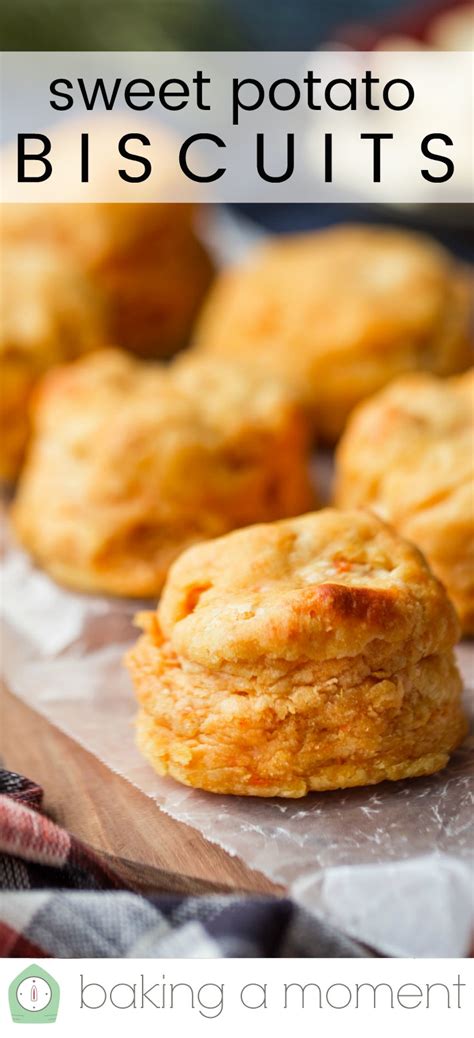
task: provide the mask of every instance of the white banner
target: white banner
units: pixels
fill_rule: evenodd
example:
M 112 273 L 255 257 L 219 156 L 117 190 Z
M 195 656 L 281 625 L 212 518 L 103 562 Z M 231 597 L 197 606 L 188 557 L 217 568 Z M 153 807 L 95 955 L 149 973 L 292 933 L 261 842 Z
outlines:
M 299 1038 L 312 1038 L 316 1035 L 344 1036 L 348 1033 L 355 1038 L 401 1038 L 417 1038 L 421 1032 L 435 1036 L 453 1033 L 459 1038 L 471 1033 L 473 1015 L 473 960 L 353 959 L 137 959 L 41 960 L 7 959 L 0 961 L 0 1033 L 4 1038 L 17 1033 L 16 1023 L 42 1022 L 47 1028 L 46 1033 L 93 1038 L 106 1035 L 149 1037 L 158 1035 L 224 1038 L 258 1038 L 265 1032 L 276 1036 L 297 1033 Z
M 1 80 L 4 149 L 2 167 L 4 201 L 56 202 L 99 201 L 181 201 L 189 197 L 208 202 L 468 202 L 473 200 L 474 180 L 472 137 L 472 54 L 443 52 L 323 52 L 100 52 L 4 53 Z

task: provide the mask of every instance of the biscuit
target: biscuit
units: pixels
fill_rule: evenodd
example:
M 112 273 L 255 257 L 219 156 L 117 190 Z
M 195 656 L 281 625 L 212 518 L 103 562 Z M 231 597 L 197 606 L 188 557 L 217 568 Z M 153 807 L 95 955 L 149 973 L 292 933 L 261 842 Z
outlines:
M 46 206 L 41 204 L 7 205 L 3 207 L 4 247 L 43 243 L 62 252 L 67 262 L 74 262 L 80 274 L 92 283 L 100 299 L 103 319 L 103 340 L 143 356 L 168 357 L 186 344 L 196 315 L 213 276 L 213 267 L 209 254 L 193 230 L 194 210 L 190 205 L 105 203 L 51 203 Z
M 310 412 L 321 437 L 331 443 L 337 439 L 352 408 L 396 376 L 412 370 L 423 369 L 446 375 L 468 367 L 469 295 L 465 276 L 447 252 L 430 238 L 405 231 L 379 227 L 341 226 L 324 231 L 281 238 L 258 250 L 246 264 L 224 272 L 216 279 L 197 325 L 196 342 L 200 349 L 219 355 L 259 358 L 266 368 L 293 385 Z
M 286 388 L 244 366 L 185 355 L 170 365 L 145 363 L 119 351 L 105 351 L 50 373 L 37 394 L 32 442 L 11 514 L 19 539 L 43 568 L 59 581 L 81 590 L 140 597 L 159 594 L 169 566 L 184 547 L 243 525 L 302 512 L 315 503 L 309 472 L 309 429 L 301 410 Z
M 125 658 L 140 706 L 137 721 L 137 745 L 156 770 L 189 785 L 219 793 L 261 796 L 300 797 L 311 791 L 369 784 L 427 774 L 442 768 L 467 729 L 460 705 L 461 683 L 452 652 L 459 632 L 454 609 L 419 551 L 370 513 L 324 510 L 298 518 L 254 526 L 194 547 L 182 554 L 172 567 L 157 611 L 139 614 L 138 621 L 144 632 Z
M 33 388 L 40 375 L 52 365 L 66 361 L 104 344 L 100 306 L 91 285 L 78 276 L 76 271 L 54 248 L 26 246 L 14 246 L 2 252 L 0 279 L 2 288 L 0 295 L 0 376 L 2 388 L 0 395 L 0 478 L 9 481 L 15 478 L 21 465 L 29 432 L 28 407 Z
M 123 202 L 123 183 L 116 170 L 123 162 L 117 151 L 118 140 L 131 129 L 122 117 L 110 112 L 106 118 L 92 116 L 88 127 L 91 155 L 90 168 L 91 184 L 83 184 L 84 200 L 79 204 L 73 201 L 77 191 L 79 143 L 83 126 L 75 121 L 52 129 L 55 178 L 44 185 L 48 205 L 29 202 L 3 204 L 2 209 L 3 248 L 9 249 L 10 244 L 46 243 L 61 250 L 93 284 L 101 299 L 104 323 L 104 342 L 150 357 L 167 357 L 186 344 L 196 315 L 213 276 L 213 265 L 207 250 L 196 233 L 195 224 L 200 209 L 190 201 L 153 203 L 154 191 L 162 198 L 176 197 L 177 187 L 176 159 L 174 145 L 166 131 L 156 125 L 148 152 L 154 159 L 155 174 L 148 182 L 134 185 L 134 203 Z M 16 155 L 6 147 L 2 156 L 7 172 Z M 141 129 L 150 132 L 146 123 Z
M 342 507 L 367 507 L 393 524 L 399 533 L 416 543 L 426 556 L 434 572 L 445 586 L 456 608 L 465 633 L 474 633 L 474 370 L 461 376 L 443 380 L 424 374 L 415 374 L 401 378 L 358 408 L 352 417 L 338 449 L 335 500 Z

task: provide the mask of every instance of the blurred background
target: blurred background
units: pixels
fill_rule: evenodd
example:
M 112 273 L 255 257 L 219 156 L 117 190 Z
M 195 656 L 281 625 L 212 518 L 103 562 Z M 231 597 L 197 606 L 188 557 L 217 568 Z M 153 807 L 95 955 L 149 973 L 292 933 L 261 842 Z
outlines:
M 439 11 L 463 5 L 457 0 L 362 0 L 356 4 L 350 0 L 198 0 L 6 0 L 2 5 L 1 24 L 4 49 L 83 50 L 235 49 L 302 50 L 343 36 L 358 42 L 359 50 L 373 45 L 380 32 L 405 31 L 416 36 L 423 35 L 424 24 Z
M 231 50 L 307 50 L 312 48 L 348 46 L 363 50 L 375 47 L 404 49 L 424 45 L 432 49 L 469 50 L 473 48 L 474 4 L 465 0 L 361 0 L 356 4 L 351 0 L 239 0 L 9 0 L 3 1 L 0 16 L 3 50 L 147 50 L 174 49 Z M 428 206 L 423 211 L 413 205 L 398 211 L 363 205 L 293 205 L 240 206 L 247 216 L 270 231 L 302 230 L 349 220 L 396 222 L 428 229 L 459 255 L 471 260 L 474 254 L 474 229 L 462 211 L 456 212 L 456 206 Z

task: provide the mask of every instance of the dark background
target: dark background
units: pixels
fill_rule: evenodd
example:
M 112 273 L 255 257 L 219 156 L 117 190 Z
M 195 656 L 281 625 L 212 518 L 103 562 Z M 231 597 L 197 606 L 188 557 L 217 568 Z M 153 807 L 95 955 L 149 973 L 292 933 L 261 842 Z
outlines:
M 304 50 L 329 39 L 341 27 L 362 27 L 360 50 L 370 42 L 372 27 L 405 23 L 416 34 L 419 30 L 419 15 L 423 22 L 432 10 L 454 5 L 458 0 L 349 0 L 4 0 L 0 20 L 4 49 L 17 50 L 108 50 L 210 49 Z

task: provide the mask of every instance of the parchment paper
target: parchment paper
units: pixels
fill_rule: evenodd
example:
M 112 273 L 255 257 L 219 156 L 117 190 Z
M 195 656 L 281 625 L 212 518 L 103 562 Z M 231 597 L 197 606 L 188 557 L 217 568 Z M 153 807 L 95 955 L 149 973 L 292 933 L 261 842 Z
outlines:
M 170 779 L 159 778 L 134 747 L 133 726 L 135 704 L 128 676 L 120 662 L 124 652 L 136 635 L 131 621 L 138 603 L 77 595 L 63 590 L 34 568 L 24 554 L 10 545 L 2 567 L 3 656 L 6 682 L 13 692 L 114 770 L 138 787 L 172 817 L 195 827 L 207 838 L 289 888 L 293 896 L 353 936 L 391 955 L 449 956 L 466 954 L 472 933 L 473 767 L 473 737 L 455 754 L 447 768 L 436 776 L 347 791 L 312 794 L 297 802 L 220 796 L 184 788 Z M 459 648 L 459 659 L 472 698 L 474 647 L 466 643 Z

